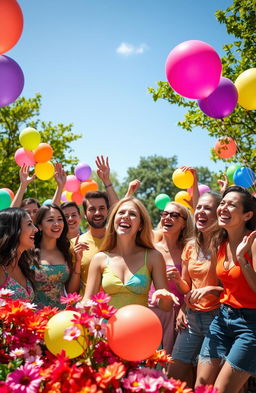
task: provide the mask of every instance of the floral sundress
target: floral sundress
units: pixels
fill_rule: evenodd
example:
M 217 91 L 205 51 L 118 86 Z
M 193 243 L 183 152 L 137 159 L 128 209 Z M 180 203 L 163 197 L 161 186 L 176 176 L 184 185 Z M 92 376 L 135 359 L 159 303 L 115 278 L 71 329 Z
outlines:
M 64 309 L 66 307 L 60 303 L 60 297 L 65 294 L 65 285 L 69 278 L 70 273 L 67 264 L 48 265 L 44 264 L 39 267 L 33 266 L 33 270 L 35 271 L 35 296 L 34 303 L 37 304 L 38 308 L 43 308 L 44 306 L 57 307 L 60 309 Z

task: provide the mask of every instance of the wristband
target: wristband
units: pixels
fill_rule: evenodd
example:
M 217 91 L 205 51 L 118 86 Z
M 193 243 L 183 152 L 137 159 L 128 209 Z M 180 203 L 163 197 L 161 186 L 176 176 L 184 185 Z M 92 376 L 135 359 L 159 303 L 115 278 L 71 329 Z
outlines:
M 105 185 L 105 189 L 106 188 L 112 187 L 112 183 L 111 183 L 107 185 Z
M 80 276 L 81 272 L 79 272 L 73 271 L 73 274 L 79 274 Z

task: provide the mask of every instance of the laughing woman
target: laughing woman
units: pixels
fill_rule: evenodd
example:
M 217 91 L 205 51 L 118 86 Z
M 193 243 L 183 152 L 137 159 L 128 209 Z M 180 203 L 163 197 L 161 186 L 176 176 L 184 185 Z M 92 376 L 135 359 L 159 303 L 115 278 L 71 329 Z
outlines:
M 162 255 L 166 265 L 166 269 L 169 291 L 174 293 L 178 298 L 181 305 L 183 302 L 183 295 L 178 291 L 172 277 L 178 272 L 181 273 L 182 262 L 181 258 L 183 249 L 189 240 L 191 240 L 193 235 L 193 219 L 191 214 L 186 207 L 176 202 L 169 202 L 161 213 L 160 227 L 161 227 L 162 238 L 159 242 L 155 243 L 155 247 Z M 157 305 L 151 306 L 151 296 L 154 291 L 154 287 L 152 283 L 149 298 L 149 305 L 157 315 L 161 321 L 163 329 L 162 348 L 166 350 L 166 353 L 171 354 L 176 336 L 175 325 L 176 327 L 176 318 L 180 307 L 176 306 L 168 313 L 163 311 L 156 306 Z
M 238 186 L 230 186 L 224 193 L 217 212 L 219 226 L 226 231 L 226 239 L 220 247 L 217 258 L 217 275 L 222 282 L 224 289 L 220 300 L 221 304 L 220 313 L 211 323 L 208 334 L 202 346 L 198 368 L 197 385 L 206 384 L 214 384 L 220 393 L 237 393 L 251 375 L 256 375 L 256 245 L 256 199 L 246 190 Z
M 149 290 L 152 280 L 156 290 L 152 296 L 152 301 L 158 303 L 159 307 L 167 311 L 172 308 L 173 303 L 178 303 L 176 296 L 169 292 L 165 268 L 165 263 L 161 254 L 154 247 L 152 241 L 152 228 L 149 215 L 147 211 L 141 202 L 135 198 L 128 197 L 119 201 L 114 207 L 111 213 L 108 224 L 104 241 L 101 248 L 101 252 L 95 255 L 90 265 L 87 285 L 83 301 L 88 299 L 99 291 L 101 286 L 105 292 L 111 296 L 110 304 L 117 308 L 132 304 L 138 304 L 147 306 Z
M 34 239 L 37 229 L 34 225 L 30 216 L 25 210 L 18 208 L 11 208 L 0 211 L 0 289 L 8 289 L 13 291 L 11 297 L 15 299 L 29 300 L 34 301 L 33 279 L 33 275 L 29 267 L 31 260 L 31 255 L 27 251 L 34 248 Z
M 64 308 L 60 303 L 60 298 L 65 292 L 78 292 L 80 285 L 80 268 L 83 244 L 77 244 L 76 251 L 76 260 L 73 265 L 69 248 L 70 244 L 67 238 L 68 226 L 64 215 L 61 209 L 56 205 L 44 205 L 39 210 L 36 217 L 35 224 L 39 230 L 36 235 L 35 240 L 35 246 L 39 249 L 38 264 L 33 266 L 35 273 L 35 302 L 39 308 L 46 306 Z

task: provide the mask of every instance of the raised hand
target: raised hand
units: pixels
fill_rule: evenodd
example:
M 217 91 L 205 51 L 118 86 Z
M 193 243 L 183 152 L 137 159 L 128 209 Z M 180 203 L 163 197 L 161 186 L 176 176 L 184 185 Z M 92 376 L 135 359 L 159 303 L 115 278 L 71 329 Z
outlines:
M 56 181 L 58 185 L 64 187 L 64 186 L 66 182 L 66 177 L 67 177 L 65 172 L 62 166 L 62 164 L 57 162 L 55 165 L 55 172 L 54 176 Z
M 98 177 L 102 180 L 105 185 L 109 184 L 110 182 L 110 170 L 108 157 L 106 157 L 106 159 L 102 156 L 97 156 L 95 162 L 98 169 L 97 168 L 97 173 Z
M 30 167 L 24 164 L 23 164 L 19 172 L 20 182 L 22 186 L 27 187 L 36 177 L 36 175 L 34 174 L 31 176 L 30 177 L 29 171 Z

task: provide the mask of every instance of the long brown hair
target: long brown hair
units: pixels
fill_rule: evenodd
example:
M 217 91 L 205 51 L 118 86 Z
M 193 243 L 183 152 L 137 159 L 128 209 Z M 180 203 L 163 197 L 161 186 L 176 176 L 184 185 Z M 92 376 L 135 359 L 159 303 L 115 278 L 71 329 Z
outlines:
M 141 225 L 141 229 L 137 233 L 135 241 L 138 246 L 146 248 L 153 249 L 154 248 L 152 238 L 152 226 L 150 217 L 144 205 L 137 199 L 133 197 L 125 197 L 118 202 L 113 208 L 110 214 L 107 227 L 106 232 L 100 251 L 107 251 L 111 250 L 116 246 L 117 240 L 117 236 L 116 232 L 114 228 L 114 222 L 116 214 L 123 203 L 127 202 L 132 202 L 138 210 L 140 214 Z

